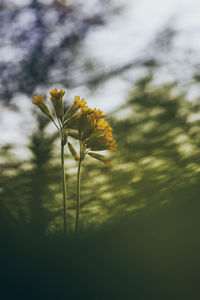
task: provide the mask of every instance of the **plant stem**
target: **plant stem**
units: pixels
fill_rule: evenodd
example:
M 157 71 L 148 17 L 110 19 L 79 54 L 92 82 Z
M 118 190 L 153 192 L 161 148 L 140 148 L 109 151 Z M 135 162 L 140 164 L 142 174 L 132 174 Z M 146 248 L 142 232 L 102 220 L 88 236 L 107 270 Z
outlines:
M 59 128 L 53 119 L 51 119 L 58 130 L 59 132 L 60 130 Z
M 63 217 L 64 233 L 64 239 L 66 236 L 66 229 L 67 231 L 66 224 L 66 215 L 67 199 L 66 182 L 65 170 L 64 159 L 64 145 L 63 138 L 61 138 L 61 162 L 62 174 L 62 178 L 63 194 Z
M 75 231 L 77 234 L 78 232 L 79 226 L 79 222 L 80 206 L 80 174 L 82 159 L 80 158 L 78 167 L 77 178 L 77 200 L 76 215 Z

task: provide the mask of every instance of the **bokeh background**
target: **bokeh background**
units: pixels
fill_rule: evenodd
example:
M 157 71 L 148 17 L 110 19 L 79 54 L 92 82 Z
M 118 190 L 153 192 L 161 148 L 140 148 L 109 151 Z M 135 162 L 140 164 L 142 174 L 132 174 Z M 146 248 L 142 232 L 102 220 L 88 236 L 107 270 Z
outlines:
M 199 220 L 200 144 L 200 102 L 199 98 L 200 64 L 200 0 L 114 0 L 0 0 L 0 112 L 0 230 L 2 237 L 4 269 L 3 290 L 8 299 L 45 299 L 48 290 L 48 297 L 65 299 L 132 299 L 197 299 L 198 283 L 197 279 L 200 224 Z M 75 183 L 77 166 L 66 149 L 66 165 L 69 194 L 68 227 L 70 240 L 62 242 L 62 204 L 59 139 L 53 125 L 31 104 L 34 94 L 44 94 L 48 103 L 48 91 L 54 87 L 66 89 L 65 104 L 72 104 L 75 94 L 85 98 L 90 106 L 103 109 L 113 127 L 114 136 L 118 145 L 118 151 L 111 154 L 112 163 L 109 168 L 88 158 L 82 171 L 81 210 L 81 239 L 75 240 L 72 234 L 74 229 L 76 187 Z M 66 273 L 65 263 L 70 268 Z M 37 255 L 33 257 L 33 248 Z M 17 265 L 13 271 L 12 264 Z

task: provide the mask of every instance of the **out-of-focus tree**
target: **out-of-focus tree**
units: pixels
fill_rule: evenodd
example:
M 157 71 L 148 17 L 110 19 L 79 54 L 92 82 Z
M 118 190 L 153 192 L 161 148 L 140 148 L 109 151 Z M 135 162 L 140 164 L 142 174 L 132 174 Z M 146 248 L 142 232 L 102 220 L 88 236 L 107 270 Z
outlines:
M 38 119 L 38 130 L 33 134 L 31 138 L 31 142 L 29 148 L 32 154 L 32 158 L 30 162 L 32 167 L 29 173 L 29 182 L 27 186 L 29 190 L 27 194 L 27 205 L 29 218 L 28 223 L 32 232 L 38 234 L 44 235 L 49 225 L 53 218 L 62 213 L 60 206 L 55 207 L 55 198 L 56 192 L 55 187 L 59 186 L 60 172 L 59 165 L 52 163 L 53 157 L 54 142 L 57 137 L 57 132 L 50 135 L 46 134 L 45 130 L 50 121 L 46 118 L 40 117 Z M 52 192 L 52 188 L 54 188 L 54 193 Z M 53 211 L 51 210 L 53 205 Z
M 77 66 L 81 56 L 81 44 L 89 31 L 96 26 L 101 26 L 105 24 L 107 18 L 114 13 L 114 9 L 115 5 L 110 1 L 94 1 L 92 4 L 79 1 L 72 2 L 55 0 L 50 1 L 42 0 L 31 0 L 11 1 L 2 1 L 1 5 L 0 18 L 1 33 L 0 34 L 1 53 L 0 66 L 1 73 L 0 86 L 1 87 L 0 98 L 5 100 L 11 98 L 16 93 L 23 93 L 30 96 L 38 86 L 46 90 L 49 85 L 60 83 L 66 87 L 72 87 L 81 70 Z
M 0 154 L 1 160 L 0 167 L 1 171 L 0 178 L 0 233 L 8 232 L 9 230 L 16 231 L 20 231 L 20 225 L 17 217 L 16 216 L 16 208 L 18 203 L 16 195 L 21 193 L 21 187 L 19 184 L 20 190 L 16 190 L 16 188 L 18 181 L 13 180 L 21 167 L 23 163 L 15 161 L 13 158 L 12 152 L 13 146 L 8 144 L 1 148 Z M 21 206 L 17 208 L 21 211 Z M 9 204 L 12 202 L 12 206 Z
M 60 187 L 60 167 L 57 161 L 53 163 L 54 152 L 54 143 L 57 137 L 56 133 L 49 135 L 46 132 L 47 125 L 49 124 L 49 120 L 42 117 L 38 117 L 38 128 L 32 135 L 30 139 L 29 149 L 31 153 L 31 159 L 26 161 L 17 162 L 9 159 L 13 155 L 8 151 L 12 149 L 7 149 L 7 155 L 5 155 L 5 150 L 2 154 L 2 159 L 1 166 L 2 172 L 0 176 L 1 187 L 0 195 L 1 199 L 0 204 L 4 209 L 5 215 L 9 217 L 8 223 L 12 226 L 15 226 L 18 231 L 26 232 L 43 236 L 54 218 L 58 216 L 62 218 L 62 210 L 60 205 L 56 201 L 56 196 Z

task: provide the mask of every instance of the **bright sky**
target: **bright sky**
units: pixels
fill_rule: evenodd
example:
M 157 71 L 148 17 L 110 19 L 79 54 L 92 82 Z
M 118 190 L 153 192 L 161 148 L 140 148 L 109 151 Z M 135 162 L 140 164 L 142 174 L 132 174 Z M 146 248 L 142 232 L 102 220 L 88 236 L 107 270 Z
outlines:
M 179 56 L 179 51 L 183 49 L 193 51 L 200 52 L 200 0 L 126 0 L 128 1 L 119 0 L 123 8 L 125 3 L 125 7 L 121 14 L 109 20 L 107 26 L 91 31 L 85 42 L 85 57 L 89 57 L 100 64 L 104 64 L 106 69 L 118 64 L 122 64 L 136 58 L 141 55 L 157 33 L 170 22 L 174 24 L 179 33 L 174 46 Z M 74 99 L 74 95 L 79 95 L 86 98 L 88 102 L 92 107 L 96 106 L 102 109 L 107 113 L 115 109 L 125 102 L 127 95 L 127 90 L 132 85 L 123 74 L 108 81 L 92 93 L 86 87 L 82 86 L 68 92 L 68 99 Z M 30 127 L 33 128 L 31 124 L 34 120 L 31 116 L 30 110 L 32 104 L 19 95 L 17 101 L 18 107 L 25 105 L 27 112 L 21 117 L 10 109 L 1 107 L 2 112 L 0 122 L 1 129 L 0 144 L 2 144 L 15 141 L 25 143 L 24 134 L 27 134 Z M 129 72 L 128 78 L 134 80 L 145 74 L 143 70 L 136 69 Z M 170 68 L 159 76 L 160 81 L 171 80 Z M 95 3 L 91 0 L 86 3 Z
M 146 48 L 151 42 L 157 33 L 161 31 L 166 26 L 173 22 L 176 30 L 178 30 L 178 34 L 175 40 L 174 47 L 181 65 L 181 58 L 178 51 L 187 51 L 196 50 L 200 53 L 200 38 L 199 34 L 200 30 L 200 0 L 130 0 L 126 2 L 126 6 L 122 14 L 110 20 L 107 26 L 91 32 L 86 41 L 86 54 L 90 53 L 91 57 L 98 62 L 103 63 L 108 69 L 116 64 L 123 64 L 139 57 L 145 52 Z M 127 81 L 122 78 L 123 75 L 111 80 L 101 87 L 91 96 L 88 91 L 87 99 L 89 103 L 94 105 L 94 97 L 95 99 L 95 105 L 99 105 L 106 111 L 111 111 L 123 104 L 127 94 L 127 89 L 130 85 Z M 170 70 L 166 70 L 158 79 L 161 83 L 170 80 L 175 80 L 176 78 L 170 76 Z M 133 80 L 145 74 L 138 70 L 134 71 L 130 73 Z M 87 93 L 84 88 L 80 87 L 80 92 Z M 123 5 L 125 1 L 118 1 Z M 182 73 L 181 68 L 179 73 Z

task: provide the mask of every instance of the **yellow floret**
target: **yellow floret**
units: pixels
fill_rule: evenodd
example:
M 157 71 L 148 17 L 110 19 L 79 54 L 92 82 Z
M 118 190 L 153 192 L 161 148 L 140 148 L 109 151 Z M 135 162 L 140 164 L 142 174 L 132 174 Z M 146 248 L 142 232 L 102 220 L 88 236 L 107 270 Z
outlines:
M 65 91 L 62 89 L 61 88 L 59 92 L 56 87 L 55 89 L 53 89 L 49 92 L 50 96 L 50 100 L 53 102 L 54 101 L 59 101 L 61 102 L 64 95 L 65 95 Z
M 43 95 L 37 95 L 33 97 L 35 99 L 31 102 L 36 105 L 40 105 L 40 104 L 44 103 L 44 99 Z
M 108 122 L 103 119 L 99 119 L 96 125 L 97 126 L 96 129 L 99 130 L 104 130 L 108 128 L 109 128 L 109 126 Z
M 33 97 L 34 101 L 33 99 L 32 103 L 38 106 L 42 112 L 48 116 L 49 118 L 53 120 L 53 117 L 49 109 L 44 100 L 44 99 L 43 95 L 37 95 Z
M 80 100 L 80 96 L 75 96 L 75 98 L 74 102 L 76 106 L 76 107 L 81 108 L 88 107 L 86 105 L 87 103 L 84 98 Z

